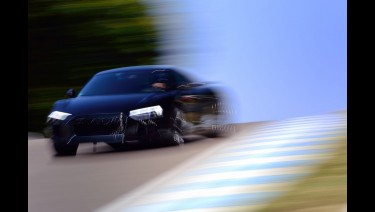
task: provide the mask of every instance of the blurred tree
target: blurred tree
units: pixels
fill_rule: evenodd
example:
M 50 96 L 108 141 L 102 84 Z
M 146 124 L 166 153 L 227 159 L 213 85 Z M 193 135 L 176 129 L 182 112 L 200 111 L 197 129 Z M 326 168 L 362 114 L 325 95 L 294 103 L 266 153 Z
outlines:
M 151 17 L 147 16 L 145 7 L 135 0 L 54 0 L 29 0 L 29 85 L 33 86 L 50 85 L 65 85 L 67 81 L 75 85 L 84 83 L 92 74 L 104 69 L 122 66 L 153 63 L 156 54 L 156 36 Z
M 41 125 L 40 121 L 44 122 L 46 114 L 53 101 L 63 97 L 64 93 L 51 93 L 51 87 L 62 87 L 58 91 L 71 87 L 80 87 L 96 72 L 112 68 L 134 65 L 153 64 L 157 55 L 156 46 L 156 33 L 152 18 L 146 12 L 146 6 L 135 0 L 28 0 L 28 45 L 28 72 L 29 94 L 29 130 L 40 130 Z

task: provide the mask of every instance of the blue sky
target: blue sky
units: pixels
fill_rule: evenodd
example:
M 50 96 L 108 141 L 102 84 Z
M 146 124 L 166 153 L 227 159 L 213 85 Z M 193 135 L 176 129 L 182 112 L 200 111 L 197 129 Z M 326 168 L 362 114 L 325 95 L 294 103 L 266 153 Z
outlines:
M 282 119 L 292 117 L 325 113 L 347 108 L 347 2 L 340 0 L 209 0 L 200 1 L 178 0 L 157 0 L 169 4 L 157 8 L 156 13 L 159 18 L 159 24 L 162 38 L 161 49 L 168 50 L 174 54 L 159 58 L 159 63 L 178 66 L 205 81 L 219 81 L 224 83 L 229 89 L 233 95 L 232 102 L 237 114 L 233 119 L 237 122 L 245 122 Z

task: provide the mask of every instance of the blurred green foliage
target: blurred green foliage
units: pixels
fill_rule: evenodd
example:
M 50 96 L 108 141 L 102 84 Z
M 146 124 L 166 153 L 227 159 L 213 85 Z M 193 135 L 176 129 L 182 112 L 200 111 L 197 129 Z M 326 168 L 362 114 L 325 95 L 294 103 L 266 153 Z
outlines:
M 29 88 L 28 95 L 28 131 L 42 131 L 46 117 L 54 101 L 63 98 L 67 89 L 71 88 L 80 89 L 90 78 L 94 74 L 103 70 L 126 66 L 153 64 L 157 55 L 156 46 L 156 32 L 153 22 L 153 17 L 147 14 L 145 5 L 136 0 L 28 0 L 28 84 Z

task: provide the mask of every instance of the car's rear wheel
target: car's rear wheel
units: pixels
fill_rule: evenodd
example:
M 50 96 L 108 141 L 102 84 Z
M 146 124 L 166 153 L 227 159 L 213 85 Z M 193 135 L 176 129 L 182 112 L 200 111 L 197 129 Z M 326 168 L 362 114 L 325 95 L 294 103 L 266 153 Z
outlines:
M 55 150 L 57 154 L 57 156 L 72 156 L 76 155 L 78 147 L 79 144 L 68 144 L 58 143 L 54 142 L 53 145 Z
M 235 132 L 235 127 L 232 125 L 227 123 L 231 114 L 234 113 L 234 112 L 229 105 L 221 101 L 217 101 L 219 102 L 215 102 L 211 105 L 210 112 L 212 114 L 212 118 L 210 120 L 209 129 L 207 133 L 204 135 L 210 138 L 221 137 L 226 136 Z

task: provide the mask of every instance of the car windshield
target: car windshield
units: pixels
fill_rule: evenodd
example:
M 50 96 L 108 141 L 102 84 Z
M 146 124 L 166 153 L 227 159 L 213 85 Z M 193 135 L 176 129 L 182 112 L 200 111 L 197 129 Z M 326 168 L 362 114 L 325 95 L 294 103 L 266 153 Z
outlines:
M 153 92 L 157 91 L 148 89 L 152 83 L 151 82 L 153 77 L 152 70 L 149 71 L 132 71 L 116 72 L 100 74 L 93 77 L 84 87 L 78 95 L 79 96 L 107 95 L 124 94 L 134 93 Z

